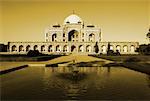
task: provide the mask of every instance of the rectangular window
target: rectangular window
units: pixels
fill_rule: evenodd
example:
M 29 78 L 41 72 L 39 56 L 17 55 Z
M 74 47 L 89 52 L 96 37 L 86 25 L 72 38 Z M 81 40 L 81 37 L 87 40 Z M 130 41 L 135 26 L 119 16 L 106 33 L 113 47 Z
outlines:
M 84 39 L 82 39 L 82 42 L 84 42 Z
M 63 42 L 65 42 L 65 39 L 63 39 Z

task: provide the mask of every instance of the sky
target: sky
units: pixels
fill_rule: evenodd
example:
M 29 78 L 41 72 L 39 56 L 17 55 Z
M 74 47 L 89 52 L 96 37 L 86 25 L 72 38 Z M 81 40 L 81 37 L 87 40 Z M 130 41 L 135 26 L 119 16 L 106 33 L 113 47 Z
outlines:
M 58 23 L 61 25 L 63 24 L 64 20 L 67 16 L 71 15 L 74 9 L 76 15 L 78 15 L 84 21 L 85 25 L 92 24 L 100 28 L 101 28 L 102 36 L 102 41 L 136 41 L 141 43 L 141 44 L 146 42 L 146 33 L 148 33 L 148 30 L 150 26 L 150 0 L 0 0 L 0 43 L 6 43 L 9 41 L 45 41 L 44 35 L 44 31 L 48 26 L 52 26 L 54 24 Z

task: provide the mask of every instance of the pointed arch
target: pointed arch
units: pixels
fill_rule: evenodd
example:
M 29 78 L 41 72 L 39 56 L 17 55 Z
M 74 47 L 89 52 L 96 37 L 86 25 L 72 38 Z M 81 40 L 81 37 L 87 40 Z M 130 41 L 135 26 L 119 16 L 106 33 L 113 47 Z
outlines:
M 80 44 L 78 52 L 79 51 L 80 52 L 84 52 L 84 48 L 82 44 L 81 46 Z
M 48 52 L 53 52 L 53 47 L 54 46 L 50 45 L 48 47 Z
M 135 52 L 135 47 L 136 46 L 132 45 L 131 44 L 130 49 L 131 52 Z
M 126 52 L 124 53 L 128 52 L 128 47 L 129 46 L 125 45 L 123 47 L 123 52 Z
M 61 50 L 61 49 L 60 45 L 57 45 L 56 48 L 56 52 L 60 52 Z
M 68 41 L 78 41 L 79 32 L 76 30 L 71 30 L 68 34 Z
M 16 45 L 13 45 L 11 49 L 13 51 L 11 52 L 17 51 L 16 48 L 17 48 Z
M 116 51 L 117 49 L 120 53 L 121 51 L 121 47 L 122 46 L 118 45 L 116 47 Z
M 95 35 L 96 34 L 93 33 L 89 34 L 89 42 L 95 42 Z
M 71 52 L 74 52 L 76 48 L 75 44 L 74 46 L 73 44 L 71 47 Z
M 35 44 L 33 48 L 35 49 L 33 50 L 38 50 L 38 46 L 36 45 Z
M 87 45 L 86 48 L 86 52 L 92 52 L 92 47 L 89 45 Z
M 107 49 L 106 50 L 106 45 L 102 45 L 101 47 L 101 51 L 102 53 L 106 53 Z
M 114 46 L 112 45 L 110 45 L 110 50 L 114 50 Z
M 19 48 L 19 52 L 25 51 L 23 49 L 23 45 L 20 45 Z
M 45 51 L 45 45 L 42 45 L 41 48 L 41 52 Z
M 26 52 L 28 52 L 29 51 L 31 46 L 29 44 L 26 48 Z
M 69 52 L 68 46 L 66 44 L 63 48 L 63 52 Z
M 52 36 L 52 40 L 53 42 L 56 41 L 57 35 L 55 32 Z

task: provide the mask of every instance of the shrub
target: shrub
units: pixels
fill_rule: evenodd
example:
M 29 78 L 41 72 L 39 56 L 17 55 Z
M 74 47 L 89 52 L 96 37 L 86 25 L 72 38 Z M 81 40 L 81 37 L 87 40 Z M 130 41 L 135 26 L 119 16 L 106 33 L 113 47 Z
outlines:
M 137 58 L 133 57 L 129 58 L 127 58 L 127 59 L 123 61 L 125 62 L 140 62 L 141 60 Z
M 30 50 L 27 54 L 27 56 L 32 57 L 38 56 L 42 54 L 37 50 Z

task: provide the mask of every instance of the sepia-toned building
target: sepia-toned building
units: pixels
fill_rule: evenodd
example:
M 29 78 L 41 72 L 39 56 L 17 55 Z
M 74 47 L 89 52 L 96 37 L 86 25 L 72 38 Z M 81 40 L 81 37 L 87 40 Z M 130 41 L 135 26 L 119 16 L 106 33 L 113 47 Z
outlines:
M 99 53 L 106 54 L 107 50 L 108 44 L 110 44 L 110 49 L 115 51 L 117 50 L 122 54 L 136 54 L 135 49 L 140 46 L 138 42 L 102 42 L 101 39 L 101 29 L 97 27 L 94 25 L 85 25 L 83 20 L 78 16 L 75 14 L 71 14 L 71 15 L 67 17 L 62 25 L 58 24 L 53 25 L 45 30 L 45 42 L 9 42 L 8 44 L 9 48 L 9 52 L 12 52 L 18 54 L 25 54 L 30 50 L 38 50 L 43 53 L 48 54 L 63 54 L 61 53 L 69 54 L 73 53 L 78 54 L 95 54 L 95 50 L 94 47 L 97 41 L 98 42 L 99 52 Z

